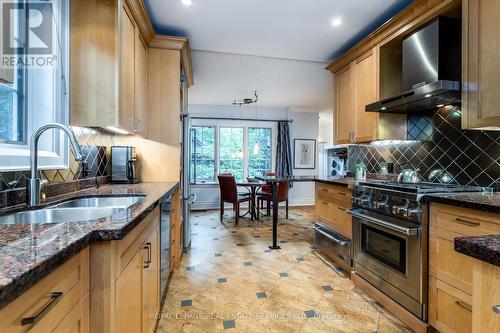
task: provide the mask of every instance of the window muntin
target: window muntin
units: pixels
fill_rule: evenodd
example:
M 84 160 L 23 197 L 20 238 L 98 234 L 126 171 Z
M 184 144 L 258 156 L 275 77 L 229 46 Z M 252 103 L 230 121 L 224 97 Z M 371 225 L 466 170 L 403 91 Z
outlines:
M 215 162 L 215 127 L 203 126 L 194 126 L 191 128 L 190 145 L 191 160 L 190 167 L 190 183 L 206 183 L 215 182 L 215 171 L 216 167 Z
M 272 169 L 272 128 L 262 128 L 250 127 L 248 130 L 248 176 L 253 177 L 262 175 L 266 172 L 270 172 Z
M 219 132 L 219 172 L 222 173 L 229 172 L 233 174 L 237 181 L 244 181 L 244 128 L 240 127 L 220 127 Z

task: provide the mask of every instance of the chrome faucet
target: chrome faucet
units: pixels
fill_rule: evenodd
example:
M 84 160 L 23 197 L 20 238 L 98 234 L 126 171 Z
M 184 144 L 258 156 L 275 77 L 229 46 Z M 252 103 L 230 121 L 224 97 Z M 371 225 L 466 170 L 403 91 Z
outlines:
M 59 129 L 66 133 L 70 141 L 70 147 L 76 161 L 79 162 L 83 161 L 85 158 L 72 130 L 67 126 L 56 123 L 51 123 L 40 126 L 38 129 L 36 129 L 31 138 L 30 145 L 30 169 L 31 177 L 27 181 L 27 187 L 26 200 L 29 207 L 40 204 L 41 192 L 41 179 L 38 172 L 38 141 L 41 135 L 48 129 Z

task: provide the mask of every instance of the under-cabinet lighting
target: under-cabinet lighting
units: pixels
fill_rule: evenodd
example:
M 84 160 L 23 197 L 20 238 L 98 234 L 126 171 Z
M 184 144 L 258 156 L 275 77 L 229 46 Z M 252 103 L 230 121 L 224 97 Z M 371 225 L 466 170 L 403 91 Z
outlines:
M 123 129 L 116 127 L 110 126 L 106 126 L 105 129 L 111 132 L 113 132 L 119 134 L 123 134 L 127 135 L 131 133 Z
M 427 98 L 431 97 L 433 95 L 431 94 L 427 93 L 429 94 L 425 94 L 424 97 Z
M 444 107 L 444 104 L 439 104 L 435 106 L 438 108 Z
M 382 111 L 388 109 L 385 107 L 381 107 L 381 109 Z

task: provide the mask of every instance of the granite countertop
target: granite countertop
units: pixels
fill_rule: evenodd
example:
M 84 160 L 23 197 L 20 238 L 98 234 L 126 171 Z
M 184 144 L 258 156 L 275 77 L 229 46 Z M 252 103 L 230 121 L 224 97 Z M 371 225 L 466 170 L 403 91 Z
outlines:
M 324 183 L 347 187 L 351 189 L 358 185 L 358 181 L 351 177 L 318 177 L 314 180 L 318 182 Z
M 487 193 L 485 192 L 471 192 L 469 193 L 453 193 L 433 194 L 425 195 L 423 199 L 428 202 L 434 202 L 453 205 L 468 208 L 476 209 L 496 213 L 500 213 L 500 192 Z
M 158 182 L 121 185 L 109 185 L 103 186 L 98 189 L 92 188 L 58 196 L 44 202 L 42 206 L 50 205 L 73 198 L 92 196 L 108 196 L 145 195 L 144 199 L 126 210 L 121 210 L 110 217 L 87 221 L 69 221 L 64 223 L 50 224 L 0 225 L 0 309 L 27 290 L 94 241 L 105 241 L 122 239 L 148 214 L 156 207 L 162 197 L 177 188 L 178 182 Z
M 454 245 L 455 251 L 472 257 L 493 265 L 500 266 L 500 235 L 487 235 L 483 236 L 479 236 L 461 237 L 455 238 Z

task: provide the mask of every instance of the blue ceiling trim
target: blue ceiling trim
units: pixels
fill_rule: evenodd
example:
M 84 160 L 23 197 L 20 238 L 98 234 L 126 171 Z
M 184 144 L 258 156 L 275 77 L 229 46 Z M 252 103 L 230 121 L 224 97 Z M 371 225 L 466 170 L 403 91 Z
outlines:
M 337 50 L 328 58 L 331 62 L 357 44 L 393 17 L 403 9 L 415 0 L 401 0 L 393 5 L 370 24 L 364 29 L 353 37 Z

